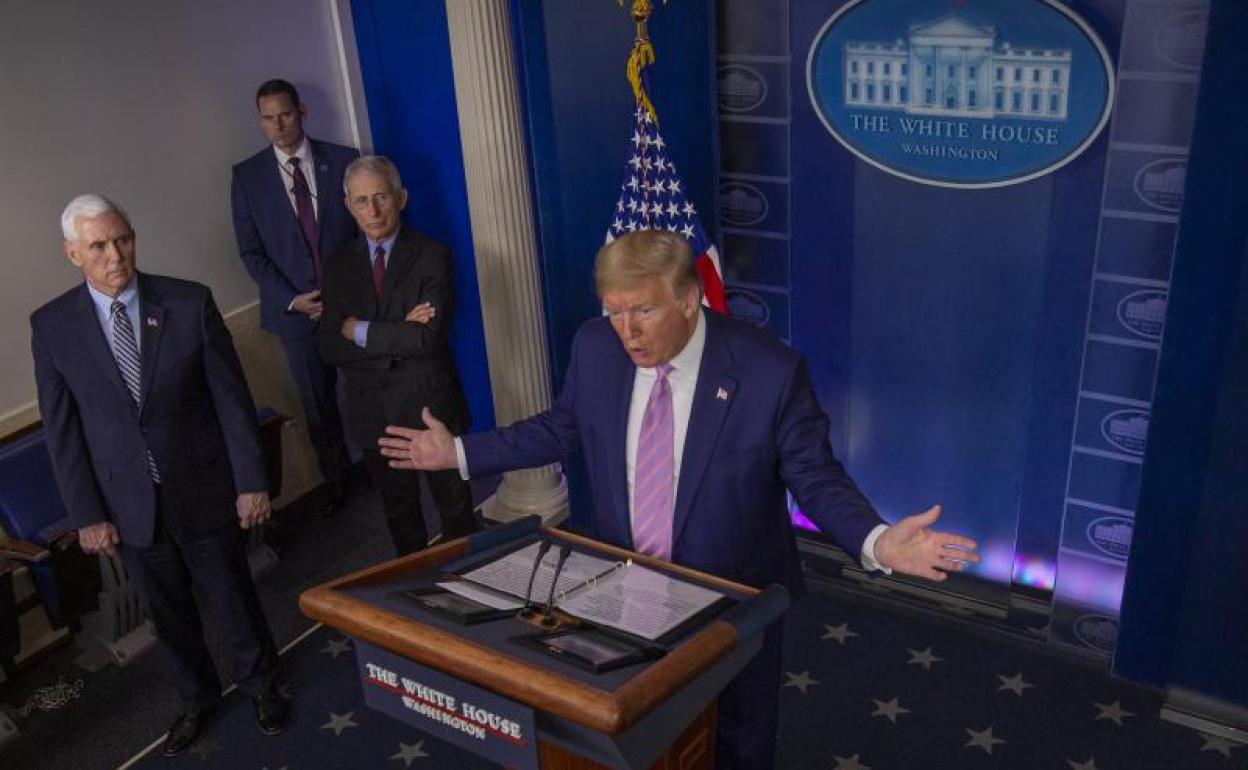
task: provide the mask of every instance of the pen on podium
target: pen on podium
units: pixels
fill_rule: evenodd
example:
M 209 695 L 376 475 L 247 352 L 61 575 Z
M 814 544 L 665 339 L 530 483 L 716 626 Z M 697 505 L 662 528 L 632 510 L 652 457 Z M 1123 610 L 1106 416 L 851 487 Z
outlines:
M 534 608 L 531 594 L 533 588 L 535 577 L 540 567 L 543 558 L 553 543 L 549 540 L 544 539 L 540 541 L 538 551 L 530 572 L 525 594 L 525 603 L 519 614 L 523 618 L 531 618 L 534 613 Z
M 553 604 L 557 582 L 564 564 L 567 558 L 571 552 L 571 548 L 559 546 L 558 556 L 551 581 L 551 584 L 542 622 L 543 626 L 550 627 L 556 625 L 556 620 L 554 614 L 554 608 Z

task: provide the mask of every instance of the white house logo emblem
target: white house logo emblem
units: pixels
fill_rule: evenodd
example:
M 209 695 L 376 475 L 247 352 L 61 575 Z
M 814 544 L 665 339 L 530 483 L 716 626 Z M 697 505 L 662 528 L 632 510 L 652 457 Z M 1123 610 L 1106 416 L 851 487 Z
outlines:
M 1146 446 L 1149 423 L 1149 414 L 1143 410 L 1128 409 L 1112 412 L 1103 418 L 1101 424 L 1101 432 L 1103 439 L 1116 448 L 1126 453 L 1138 456 L 1143 455 Z
M 826 21 L 809 50 L 806 82 L 813 107 L 833 137 L 862 160 L 882 170 L 916 182 L 956 188 L 996 187 L 1027 181 L 1056 170 L 1082 153 L 1105 127 L 1112 107 L 1114 80 L 1109 55 L 1092 28 L 1057 0 L 977 0 L 974 6 L 933 18 L 931 0 L 852 0 Z
M 769 204 L 765 195 L 756 186 L 743 182 L 726 182 L 719 187 L 720 217 L 725 225 L 737 227 L 749 227 L 762 221 L 768 214 Z
M 726 290 L 726 303 L 729 314 L 733 317 L 759 327 L 765 326 L 770 318 L 770 309 L 760 296 L 748 290 L 737 288 Z
M 1158 341 L 1162 336 L 1167 306 L 1167 293 L 1159 290 L 1142 290 L 1131 293 L 1119 300 L 1116 310 L 1116 314 L 1120 324 L 1135 335 L 1149 340 Z
M 1117 633 L 1117 624 L 1114 619 L 1104 615 L 1090 614 L 1078 617 L 1073 625 L 1073 632 L 1077 639 L 1086 646 L 1095 650 L 1106 653 L 1112 652 Z
M 1134 180 L 1134 189 L 1137 196 L 1141 201 L 1152 208 L 1171 213 L 1178 213 L 1181 209 L 1186 170 L 1186 161 L 1179 159 L 1160 159 L 1147 164 L 1139 169 Z
M 1208 22 L 1208 12 L 1201 10 L 1194 10 L 1177 14 L 1159 26 L 1156 31 L 1154 41 L 1155 49 L 1160 57 L 1180 69 L 1195 71 L 1200 68 Z
M 717 74 L 717 96 L 720 109 L 729 112 L 747 112 L 756 108 L 766 100 L 768 92 L 766 80 L 756 69 L 745 65 L 729 64 L 719 67 Z
M 1086 532 L 1087 540 L 1098 550 L 1108 556 L 1119 559 L 1127 559 L 1133 531 L 1133 525 L 1131 520 L 1118 517 L 1102 517 L 1089 522 Z

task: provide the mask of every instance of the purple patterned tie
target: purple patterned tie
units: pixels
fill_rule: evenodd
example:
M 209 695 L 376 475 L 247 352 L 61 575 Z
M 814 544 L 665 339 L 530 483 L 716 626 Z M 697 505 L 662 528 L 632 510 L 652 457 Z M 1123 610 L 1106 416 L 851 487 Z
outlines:
M 379 307 L 382 299 L 382 289 L 386 268 L 385 253 L 385 248 L 379 244 L 376 248 L 372 265 L 372 276 Z
M 634 548 L 642 554 L 670 560 L 672 544 L 672 526 L 675 482 L 674 473 L 674 423 L 671 388 L 668 377 L 674 367 L 666 363 L 656 367 L 657 379 L 651 390 L 641 424 L 635 465 L 633 533 Z
M 300 158 L 292 156 L 289 160 L 292 167 L 293 192 L 295 199 L 298 220 L 313 260 L 317 286 L 319 287 L 321 272 L 320 268 L 318 231 L 314 205 L 310 189 L 307 180 L 300 167 Z

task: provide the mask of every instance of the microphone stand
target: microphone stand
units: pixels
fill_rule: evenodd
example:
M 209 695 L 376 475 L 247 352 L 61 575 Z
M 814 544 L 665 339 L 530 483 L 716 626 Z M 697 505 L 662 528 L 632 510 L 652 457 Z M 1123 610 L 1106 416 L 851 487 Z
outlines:
M 539 569 L 544 556 L 552 545 L 551 541 L 542 539 L 540 542 L 539 547 L 528 581 L 525 594 L 525 604 L 518 614 L 523 618 L 528 619 L 534 616 L 534 607 L 531 595 L 534 583 L 535 577 Z
M 564 564 L 571 552 L 571 548 L 560 546 L 560 549 L 552 578 L 550 589 L 542 622 L 543 627 L 554 627 L 557 623 L 554 613 L 553 600 L 558 579 Z

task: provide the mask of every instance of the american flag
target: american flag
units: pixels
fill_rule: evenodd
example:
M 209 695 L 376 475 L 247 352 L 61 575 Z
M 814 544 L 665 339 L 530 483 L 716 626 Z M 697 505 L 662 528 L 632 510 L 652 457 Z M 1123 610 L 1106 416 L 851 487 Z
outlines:
M 638 103 L 635 114 L 634 130 L 630 142 L 630 156 L 626 166 L 621 190 L 606 237 L 607 243 L 623 233 L 644 229 L 664 229 L 681 234 L 690 241 L 697 269 L 702 283 L 704 304 L 721 313 L 726 312 L 722 271 L 718 253 L 701 223 L 694 205 L 687 197 L 684 185 L 666 151 L 667 147 L 649 110 Z

